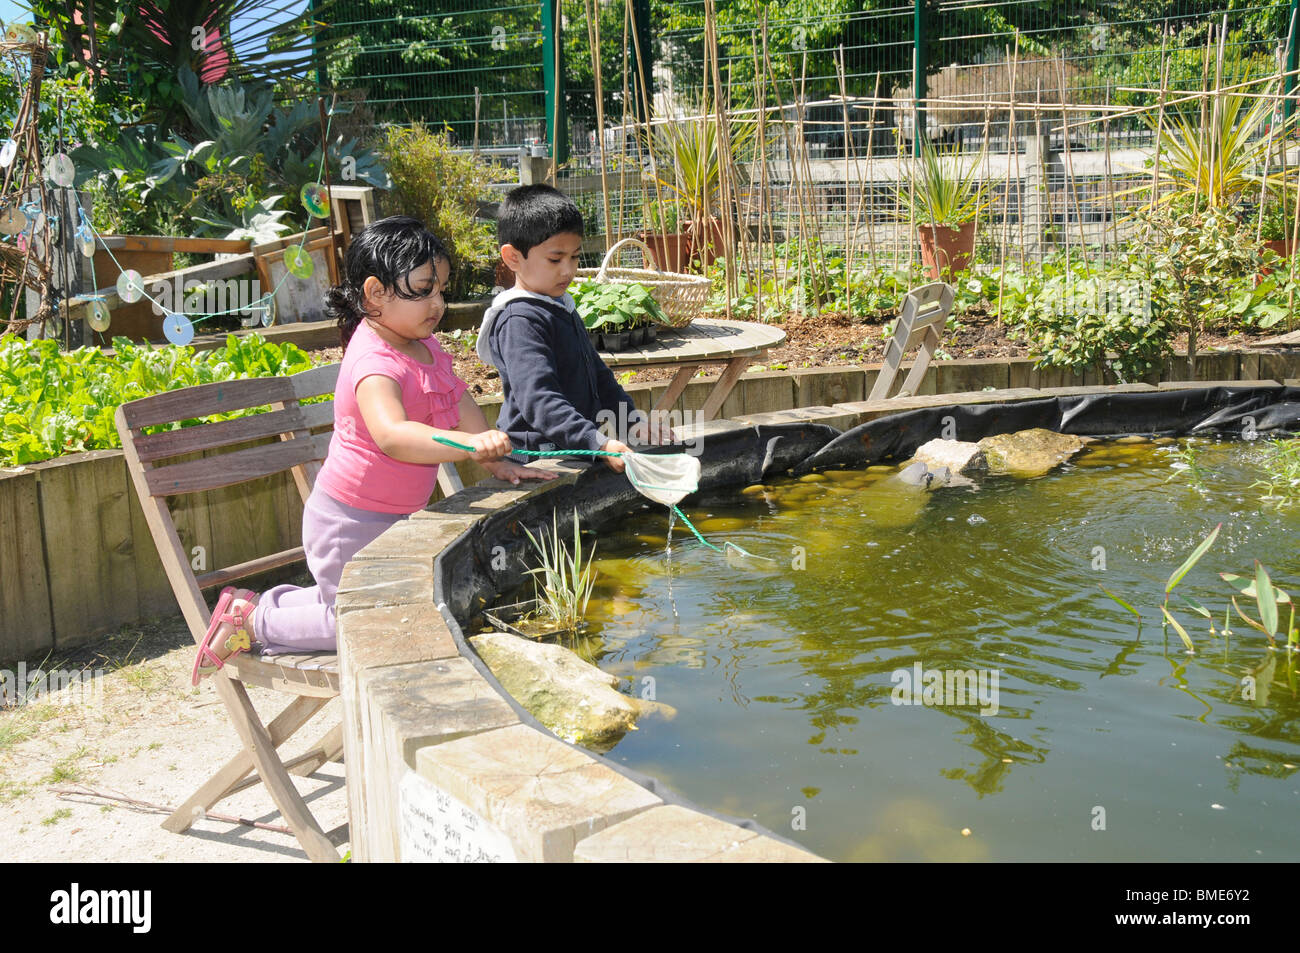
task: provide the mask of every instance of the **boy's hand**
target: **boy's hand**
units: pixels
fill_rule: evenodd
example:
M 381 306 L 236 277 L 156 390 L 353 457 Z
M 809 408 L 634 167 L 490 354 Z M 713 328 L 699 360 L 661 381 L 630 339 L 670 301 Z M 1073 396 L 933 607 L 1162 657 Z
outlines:
M 509 438 L 505 433 L 498 430 L 488 430 L 477 433 L 467 434 L 465 442 L 475 448 L 474 452 L 470 454 L 469 459 L 479 463 L 497 460 L 512 453 L 514 448 Z
M 670 445 L 678 442 L 678 437 L 673 429 L 662 415 L 652 414 L 649 423 L 648 443 L 656 445 Z
M 624 453 L 631 452 L 631 448 L 618 440 L 610 439 L 600 448 L 604 451 L 618 453 Z M 624 472 L 625 464 L 621 457 L 605 456 L 601 458 L 607 466 L 615 472 L 620 473 Z
M 554 479 L 559 475 L 554 472 L 536 469 L 521 465 L 509 460 L 488 461 L 482 465 L 496 478 L 517 485 L 523 480 L 549 480 Z
M 671 426 L 667 422 L 667 415 L 659 412 L 653 412 L 638 421 L 630 428 L 629 437 L 636 442 L 651 445 L 669 445 L 677 442 L 678 438 Z

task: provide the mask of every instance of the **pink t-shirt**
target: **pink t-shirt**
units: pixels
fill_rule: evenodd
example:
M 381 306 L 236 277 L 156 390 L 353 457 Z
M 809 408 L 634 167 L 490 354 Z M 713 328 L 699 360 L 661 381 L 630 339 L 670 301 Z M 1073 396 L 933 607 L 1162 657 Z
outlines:
M 468 385 L 455 376 L 453 360 L 432 336 L 423 340 L 434 361 L 427 365 L 393 348 L 364 321 L 353 332 L 340 367 L 334 402 L 334 433 L 316 483 L 325 493 L 342 503 L 370 511 L 388 513 L 413 513 L 427 506 L 437 480 L 438 464 L 415 464 L 395 460 L 380 449 L 369 434 L 356 402 L 355 389 L 363 378 L 375 373 L 398 381 L 407 418 L 441 429 L 451 429 L 459 425 L 459 401 Z

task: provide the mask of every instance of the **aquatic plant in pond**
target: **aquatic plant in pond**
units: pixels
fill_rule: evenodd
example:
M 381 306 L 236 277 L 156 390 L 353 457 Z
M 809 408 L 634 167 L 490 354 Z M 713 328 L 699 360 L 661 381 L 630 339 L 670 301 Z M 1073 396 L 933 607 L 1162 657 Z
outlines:
M 573 546 L 571 550 L 561 540 L 557 517 L 554 513 L 550 531 L 542 529 L 536 537 L 526 526 L 525 530 L 541 565 L 525 571 L 533 577 L 538 616 L 564 632 L 573 633 L 577 631 L 587 607 L 595 580 L 591 555 L 583 556 L 579 522 L 576 511 L 573 518 Z

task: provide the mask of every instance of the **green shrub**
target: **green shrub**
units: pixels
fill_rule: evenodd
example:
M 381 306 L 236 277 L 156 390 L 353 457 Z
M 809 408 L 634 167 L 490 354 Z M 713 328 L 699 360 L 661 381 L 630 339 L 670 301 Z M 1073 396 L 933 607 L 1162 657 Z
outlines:
M 499 254 L 493 226 L 475 220 L 477 201 L 489 197 L 489 184 L 499 177 L 499 170 L 479 159 L 454 151 L 446 135 L 430 133 L 421 123 L 409 128 L 393 126 L 388 128 L 383 148 L 394 187 L 391 212 L 417 217 L 444 242 L 451 256 L 452 271 L 447 297 L 453 300 L 488 292 L 493 286 L 492 277 Z
M 69 453 L 120 447 L 113 417 L 119 404 L 169 390 L 216 381 L 287 375 L 312 368 L 311 357 L 291 342 L 279 346 L 254 333 L 245 337 L 227 336 L 225 347 L 196 354 L 192 347 L 139 345 L 122 336 L 113 338 L 114 356 L 108 356 L 96 347 L 84 347 L 64 354 L 53 340 L 26 341 L 14 335 L 0 336 L 0 466 L 32 463 Z M 211 421 L 247 416 L 262 410 L 250 409 L 204 418 Z M 146 428 L 149 433 L 192 425 L 203 421 L 193 418 L 168 427 Z
M 1075 259 L 1067 270 L 1062 261 L 1044 261 L 1041 282 L 1031 284 L 1023 293 L 1018 312 L 1007 309 L 1005 296 L 1003 312 L 1009 324 L 1009 336 L 1026 344 L 1041 366 L 1064 367 L 1080 373 L 1087 367 L 1111 371 L 1120 381 L 1133 381 L 1157 366 L 1171 346 L 1173 328 L 1163 316 L 1154 313 L 1150 297 L 1150 283 L 1138 272 L 1122 265 L 1103 270 Z

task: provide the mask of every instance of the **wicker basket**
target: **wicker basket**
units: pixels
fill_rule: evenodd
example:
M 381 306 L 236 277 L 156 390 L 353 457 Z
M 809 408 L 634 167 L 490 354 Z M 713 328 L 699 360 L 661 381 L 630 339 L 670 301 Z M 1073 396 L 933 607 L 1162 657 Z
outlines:
M 668 318 L 668 326 L 675 329 L 684 328 L 699 315 L 709 295 L 711 283 L 708 278 L 645 268 L 610 267 L 610 262 L 618 250 L 629 243 L 641 247 L 646 261 L 653 261 L 652 252 L 646 244 L 635 238 L 624 238 L 610 247 L 599 268 L 578 269 L 575 276 L 580 279 L 594 279 L 600 282 L 641 284 L 649 290 Z

